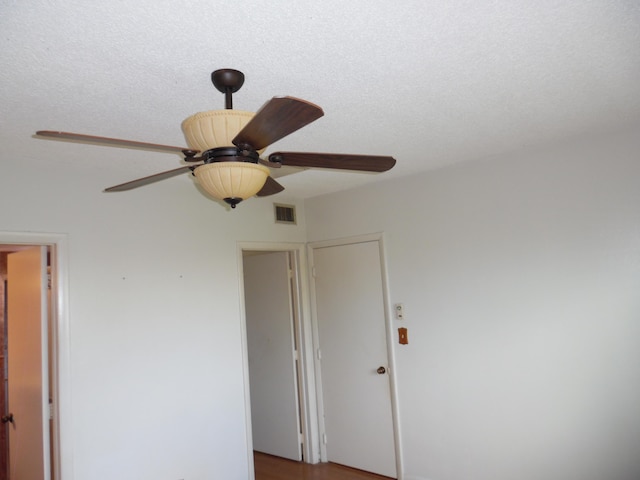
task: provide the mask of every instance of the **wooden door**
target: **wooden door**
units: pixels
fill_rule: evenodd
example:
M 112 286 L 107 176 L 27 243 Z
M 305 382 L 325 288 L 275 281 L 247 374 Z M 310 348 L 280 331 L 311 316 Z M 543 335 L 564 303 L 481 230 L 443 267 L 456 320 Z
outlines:
M 12 420 L 9 424 L 9 480 L 50 480 L 50 456 L 47 348 L 47 292 L 46 247 L 35 247 L 8 255 L 7 307 L 8 359 L 8 414 L 12 414 Z

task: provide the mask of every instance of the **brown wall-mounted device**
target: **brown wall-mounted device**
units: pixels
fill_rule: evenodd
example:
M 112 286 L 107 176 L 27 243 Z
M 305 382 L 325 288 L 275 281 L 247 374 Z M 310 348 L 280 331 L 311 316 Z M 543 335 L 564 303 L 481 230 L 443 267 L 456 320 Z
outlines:
M 408 344 L 408 335 L 407 328 L 401 327 L 398 330 L 399 340 L 399 344 L 406 345 Z

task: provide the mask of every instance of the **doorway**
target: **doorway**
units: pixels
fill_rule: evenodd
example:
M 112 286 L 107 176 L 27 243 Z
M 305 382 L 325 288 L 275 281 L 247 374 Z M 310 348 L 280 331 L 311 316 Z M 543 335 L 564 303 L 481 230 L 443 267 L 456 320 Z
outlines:
M 247 323 L 246 287 L 243 272 L 244 255 L 250 252 L 289 252 L 295 260 L 294 273 L 298 280 L 296 291 L 299 296 L 299 316 L 295 332 L 298 344 L 299 366 L 298 372 L 304 459 L 304 463 L 335 462 L 394 478 L 402 478 L 401 448 L 397 430 L 398 420 L 392 344 L 393 335 L 390 321 L 382 234 L 375 234 L 337 241 L 316 242 L 307 246 L 300 244 L 276 244 L 242 243 L 238 245 L 238 259 L 240 275 L 242 344 L 244 365 L 247 459 L 249 467 L 248 479 L 255 479 L 254 465 L 251 396 Z M 327 368 L 333 353 L 322 349 L 328 331 L 321 322 L 318 306 L 332 304 L 339 306 L 335 314 L 339 325 L 351 325 L 358 314 L 349 312 L 355 291 L 361 292 L 356 296 L 373 306 L 377 320 L 375 330 L 382 355 L 365 361 L 365 376 L 374 378 L 377 402 L 370 402 L 367 397 L 346 408 L 356 416 L 372 412 L 370 406 L 375 403 L 381 409 L 383 417 L 374 416 L 364 420 L 365 428 L 383 426 L 368 436 L 358 429 L 359 438 L 349 432 L 353 419 L 350 415 L 342 424 L 343 431 L 327 429 L 327 407 L 331 400 L 325 394 L 341 381 L 346 388 L 342 390 L 338 387 L 338 397 L 347 391 L 351 400 L 355 383 L 348 378 L 335 382 Z M 364 257 L 347 252 L 338 262 L 329 262 L 338 266 L 338 274 L 329 276 L 328 291 L 349 293 L 345 299 L 328 299 L 319 289 L 317 274 L 324 266 L 324 260 L 315 263 L 322 255 L 318 251 L 334 252 L 331 247 L 351 244 L 359 252 L 358 244 L 366 244 Z M 353 346 L 368 342 L 369 329 L 366 325 L 355 330 L 364 334 L 352 337 L 345 347 L 347 353 L 354 350 Z M 366 462 L 352 462 L 350 458 L 333 455 L 342 450 L 341 444 L 347 445 L 343 450 L 349 454 L 354 453 Z M 257 288 L 268 293 L 273 288 L 271 279 L 266 279 Z M 345 356 L 334 355 L 335 371 L 341 370 Z M 357 278 L 344 285 L 344 278 L 352 278 L 347 274 L 355 274 Z M 338 340 L 344 340 L 350 337 L 338 334 Z M 365 292 L 358 288 L 366 284 Z M 365 382 L 371 383 L 372 378 L 365 378 Z M 381 374 L 378 367 L 385 367 Z M 337 440 L 346 432 L 341 441 Z
M 245 377 L 246 436 L 250 479 L 254 479 L 253 449 L 286 458 L 311 463 L 319 462 L 319 447 L 312 342 L 307 281 L 305 244 L 264 244 L 247 242 L 239 245 L 239 250 L 243 354 Z
M 1 253 L 6 264 L 5 283 L 4 312 L 3 316 L 5 336 L 4 377 L 5 395 L 2 422 L 6 440 L 4 447 L 4 475 L 11 480 L 21 479 L 46 480 L 51 479 L 51 421 L 49 410 L 52 399 L 49 367 L 52 363 L 49 354 L 51 348 L 49 335 L 51 319 L 48 273 L 50 253 L 47 246 L 32 246 L 27 248 L 17 247 L 11 251 Z
M 245 294 L 245 305 L 250 387 L 253 447 L 255 451 L 296 461 L 303 460 L 303 443 L 300 412 L 299 375 L 300 371 L 297 332 L 298 317 L 294 270 L 295 260 L 291 252 L 277 252 L 244 251 L 243 256 L 243 267 Z
M 43 255 L 50 267 L 49 274 L 45 274 L 42 289 L 51 306 L 49 320 L 38 333 L 43 335 L 41 354 L 45 354 L 47 367 L 43 372 L 42 378 L 46 380 L 48 395 L 43 409 L 41 430 L 43 442 L 50 444 L 40 453 L 43 463 L 51 466 L 42 473 L 44 480 L 72 479 L 70 438 L 66 434 L 70 430 L 61 426 L 67 424 L 70 417 L 69 400 L 69 350 L 67 300 L 67 273 L 66 236 L 57 234 L 20 233 L 0 232 L 0 255 L 6 259 L 10 252 L 33 250 L 44 251 Z M 6 275 L 2 275 L 3 319 L 7 319 L 4 299 Z M 3 426 L 8 425 L 12 428 L 19 425 L 16 417 L 14 425 L 9 421 Z M 44 432 L 48 430 L 49 434 L 46 438 Z M 3 411 L 2 416 L 11 412 Z M 11 288 L 8 281 L 6 287 Z
M 393 478 L 401 477 L 400 450 L 396 431 L 397 417 L 393 376 L 393 351 L 390 347 L 393 338 L 390 320 L 383 252 L 382 235 L 370 235 L 334 241 L 312 243 L 309 247 L 313 273 L 311 278 L 318 354 L 318 369 L 317 373 L 322 437 L 323 461 L 328 461 Z

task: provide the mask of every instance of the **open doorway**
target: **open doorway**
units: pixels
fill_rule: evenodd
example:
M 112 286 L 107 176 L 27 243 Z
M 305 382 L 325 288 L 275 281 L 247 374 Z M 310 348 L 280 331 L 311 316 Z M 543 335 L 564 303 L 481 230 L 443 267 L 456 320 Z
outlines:
M 254 478 L 253 457 L 254 450 L 285 458 L 312 463 L 319 462 L 319 453 L 313 358 L 306 269 L 305 245 L 289 244 L 270 245 L 247 243 L 239 246 L 243 316 L 243 340 L 245 371 L 245 402 L 247 414 L 247 440 L 250 470 L 248 478 Z
M 249 371 L 253 447 L 255 451 L 296 461 L 303 460 L 303 440 L 299 384 L 300 377 L 298 338 L 298 295 L 294 273 L 295 261 L 292 252 L 280 251 L 271 252 L 259 251 L 243 251 L 243 269 L 245 293 L 245 317 Z
M 0 399 L 2 415 L 1 462 L 3 478 L 11 480 L 22 478 L 52 478 L 52 437 L 55 433 L 53 426 L 53 416 L 49 413 L 53 402 L 52 374 L 50 370 L 53 363 L 51 356 L 53 350 L 50 336 L 52 320 L 51 299 L 51 246 L 2 245 L 0 249 L 0 272 L 4 284 L 1 301 L 3 309 L 0 319 L 2 326 L 2 364 L 3 395 Z
M 12 364 L 12 335 L 4 336 L 5 326 L 11 327 L 11 322 L 21 315 L 11 313 L 9 304 L 24 303 L 15 293 L 18 281 L 14 282 L 13 291 L 8 270 L 19 271 L 26 267 L 22 254 L 34 252 L 41 269 L 40 283 L 34 290 L 40 291 L 40 310 L 44 304 L 44 312 L 37 329 L 30 326 L 28 330 L 39 330 L 35 341 L 39 351 L 41 369 L 40 392 L 36 395 L 42 398 L 40 404 L 41 414 L 35 428 L 42 440 L 40 449 L 34 454 L 38 456 L 37 463 L 29 451 L 26 460 L 43 467 L 37 478 L 48 480 L 72 479 L 73 474 L 70 468 L 71 453 L 67 437 L 62 435 L 61 420 L 69 418 L 68 386 L 69 376 L 66 298 L 67 293 L 66 236 L 58 234 L 13 233 L 0 232 L 0 266 L 1 276 L 2 338 L 9 342 L 2 356 L 8 367 Z M 12 423 L 10 415 L 17 408 L 25 408 L 20 404 L 8 405 L 6 400 L 12 394 L 11 377 L 20 379 L 22 374 L 11 373 L 11 369 L 5 368 L 10 380 L 5 384 L 7 396 L 1 395 L 4 404 L 2 414 L 7 422 L 0 424 L 5 434 L 6 445 L 11 445 L 11 437 L 19 427 L 25 428 L 27 423 L 15 415 Z M 2 479 L 16 480 L 18 474 L 15 470 L 11 471 L 12 453 L 4 448 L 2 453 L 5 459 L 1 475 Z M 25 458 L 25 453 L 32 445 L 22 442 L 20 448 L 14 447 L 13 454 L 17 451 Z M 27 351 L 22 343 L 13 346 L 13 351 Z M 23 367 L 24 360 L 20 359 L 12 365 Z M 16 260 L 10 255 L 21 256 L 21 261 Z

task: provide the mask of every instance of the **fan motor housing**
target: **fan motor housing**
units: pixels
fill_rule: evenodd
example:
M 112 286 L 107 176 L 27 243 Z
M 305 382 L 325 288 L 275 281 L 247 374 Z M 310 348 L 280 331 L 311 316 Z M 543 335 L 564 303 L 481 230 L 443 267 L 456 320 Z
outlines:
M 246 149 L 242 149 L 235 147 L 220 147 L 216 148 L 210 149 L 202 153 L 201 156 L 196 159 L 190 159 L 190 161 L 202 161 L 206 164 L 218 162 L 238 161 L 242 162 L 259 163 L 259 154 L 254 150 Z

